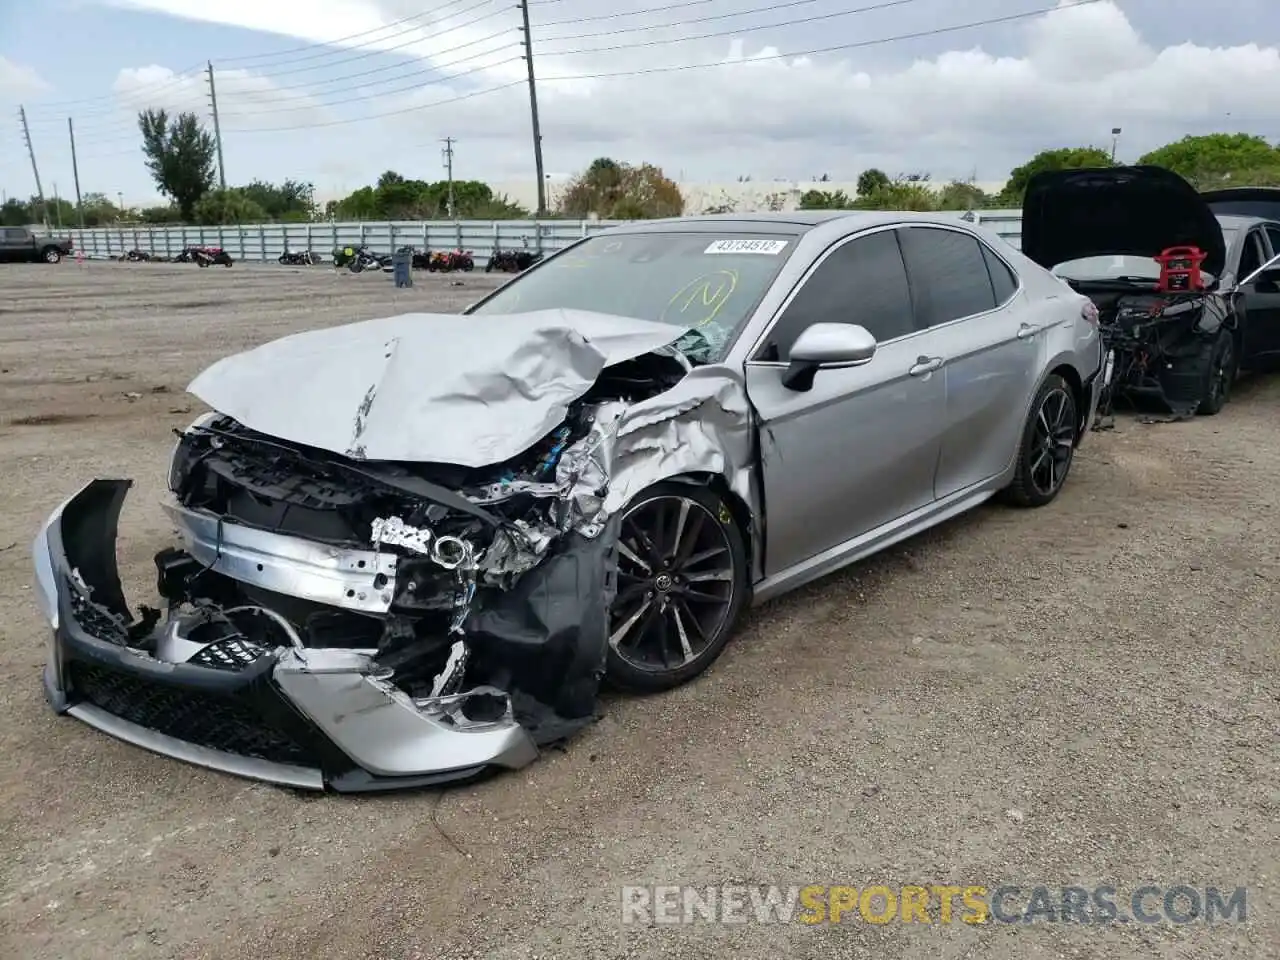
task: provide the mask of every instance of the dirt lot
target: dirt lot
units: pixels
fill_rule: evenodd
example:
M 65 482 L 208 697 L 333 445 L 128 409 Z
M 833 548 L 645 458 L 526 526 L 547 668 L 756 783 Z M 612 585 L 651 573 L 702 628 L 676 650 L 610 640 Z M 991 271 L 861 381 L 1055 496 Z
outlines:
M 1065 492 L 1050 508 L 1026 513 L 992 506 L 757 612 L 715 668 L 692 686 L 658 698 L 607 701 L 605 718 L 568 747 L 521 772 L 455 791 L 361 798 L 301 795 L 182 765 L 114 741 L 46 709 L 38 680 L 46 632 L 31 601 L 29 538 L 55 503 L 92 476 L 136 476 L 119 542 L 127 586 L 137 600 L 153 597 L 152 553 L 168 539 L 157 501 L 172 432 L 199 412 L 182 387 L 217 356 L 296 330 L 401 311 L 458 309 L 494 281 L 419 277 L 414 289 L 396 292 L 387 278 L 310 268 L 71 264 L 0 269 L 0 716 L 0 956 L 37 960 L 85 958 L 549 958 L 660 957 L 1198 958 L 1280 956 L 1280 719 L 1277 582 L 1280 577 L 1279 380 L 1246 383 L 1222 416 L 1179 424 L 1141 425 L 1130 419 L 1087 440 Z M 621 884 L 980 884 L 1249 886 L 1246 925 L 871 925 L 854 917 L 839 925 L 622 926 L 618 909 Z

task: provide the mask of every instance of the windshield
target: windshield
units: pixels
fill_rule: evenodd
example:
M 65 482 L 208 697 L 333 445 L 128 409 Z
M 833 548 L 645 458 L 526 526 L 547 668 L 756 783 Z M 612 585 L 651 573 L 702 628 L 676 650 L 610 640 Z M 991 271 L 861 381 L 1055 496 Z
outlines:
M 561 308 L 623 315 L 690 328 L 675 344 L 691 360 L 713 363 L 721 358 L 728 345 L 765 293 L 796 245 L 797 235 L 726 233 L 648 232 L 592 237 L 515 280 L 473 310 L 474 315 L 503 314 Z
M 1160 265 L 1154 258 L 1124 255 L 1114 255 L 1083 258 L 1065 262 L 1054 267 L 1052 273 L 1063 278 L 1082 282 L 1127 279 L 1156 282 L 1160 275 Z M 1213 279 L 1211 275 L 1203 274 L 1208 280 Z

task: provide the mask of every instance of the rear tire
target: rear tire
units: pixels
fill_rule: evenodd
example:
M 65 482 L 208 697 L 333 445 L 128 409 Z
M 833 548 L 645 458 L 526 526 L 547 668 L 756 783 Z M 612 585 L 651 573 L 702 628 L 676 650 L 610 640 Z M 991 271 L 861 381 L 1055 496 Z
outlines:
M 684 684 L 708 668 L 718 658 L 737 625 L 750 593 L 749 561 L 745 538 L 725 501 L 711 488 L 668 480 L 657 484 L 640 494 L 623 512 L 618 559 L 618 592 L 611 611 L 606 677 L 615 688 L 641 693 L 665 691 Z
M 1003 492 L 1004 498 L 1013 505 L 1021 507 L 1041 507 L 1056 498 L 1068 476 L 1074 455 L 1078 417 L 1074 395 L 1070 385 L 1059 375 L 1050 375 L 1038 390 L 1025 423 L 1017 454 L 1017 464 L 1014 479 Z
M 1206 378 L 1204 395 L 1197 409 L 1198 415 L 1209 416 L 1218 414 L 1229 399 L 1236 373 L 1237 361 L 1235 338 L 1230 330 L 1222 329 L 1210 348 L 1206 364 Z

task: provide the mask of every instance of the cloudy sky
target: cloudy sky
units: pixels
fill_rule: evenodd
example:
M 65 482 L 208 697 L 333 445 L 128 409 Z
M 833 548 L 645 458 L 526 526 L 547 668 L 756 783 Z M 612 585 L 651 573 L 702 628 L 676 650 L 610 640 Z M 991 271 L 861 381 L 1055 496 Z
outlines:
M 1040 148 L 1091 143 L 1110 147 L 1110 129 L 1121 126 L 1120 159 L 1189 133 L 1242 130 L 1280 139 L 1280 5 L 1273 0 L 964 0 L 685 0 L 529 0 L 547 173 L 569 175 L 598 155 L 656 163 L 682 182 L 856 177 L 866 167 L 996 182 Z M 141 106 L 208 111 L 204 63 L 214 62 L 228 183 L 291 177 L 313 181 L 322 197 L 346 193 L 391 168 L 422 179 L 441 178 L 440 138 L 456 137 L 455 176 L 534 183 L 527 85 L 514 0 L 26 0 L 0 2 L 0 187 L 10 196 L 35 192 L 16 109 L 25 106 L 46 192 L 73 193 L 66 118 L 75 122 L 82 191 L 122 192 L 127 203 L 150 204 L 156 195 L 141 161 L 135 116 Z

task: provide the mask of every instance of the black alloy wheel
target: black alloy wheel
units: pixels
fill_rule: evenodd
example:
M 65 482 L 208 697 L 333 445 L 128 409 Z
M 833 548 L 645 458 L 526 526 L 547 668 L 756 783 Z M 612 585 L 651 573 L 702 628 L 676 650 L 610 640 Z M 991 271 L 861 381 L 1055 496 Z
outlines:
M 1030 507 L 1043 506 L 1055 498 L 1064 484 L 1072 464 L 1079 423 L 1075 398 L 1070 387 L 1062 377 L 1052 374 L 1039 389 L 1024 427 L 1014 480 L 1006 490 L 1007 498 L 1017 505 Z
M 712 490 L 691 484 L 665 481 L 640 496 L 626 510 L 622 518 L 618 549 L 617 594 L 611 610 L 607 676 L 616 687 L 643 692 L 666 690 L 682 684 L 706 669 L 719 655 L 732 632 L 750 591 L 745 540 L 728 508 Z

